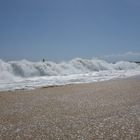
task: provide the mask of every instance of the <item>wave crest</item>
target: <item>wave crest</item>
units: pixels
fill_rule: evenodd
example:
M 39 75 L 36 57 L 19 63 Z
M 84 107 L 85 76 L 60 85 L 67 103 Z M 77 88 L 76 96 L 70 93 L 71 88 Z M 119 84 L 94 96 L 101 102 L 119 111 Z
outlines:
M 115 64 L 105 62 L 107 61 L 96 59 L 89 59 L 75 58 L 70 61 L 66 62 L 57 63 L 49 61 L 43 62 L 33 62 L 25 60 L 17 61 L 12 61 L 6 62 L 2 60 L 0 60 L 0 79 L 3 80 L 9 79 L 14 79 L 14 77 L 20 77 L 24 78 L 42 76 L 61 76 L 73 74 L 81 74 L 100 71 L 107 70 L 124 70 L 135 69 L 139 67 L 140 67 L 140 66 L 134 63 L 127 62 L 123 61 L 115 63 Z

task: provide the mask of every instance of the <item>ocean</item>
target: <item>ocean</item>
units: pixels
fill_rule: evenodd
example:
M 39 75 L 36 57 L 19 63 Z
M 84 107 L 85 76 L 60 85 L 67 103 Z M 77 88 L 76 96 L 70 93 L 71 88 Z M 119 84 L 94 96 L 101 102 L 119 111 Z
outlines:
M 5 62 L 7 61 L 0 60 L 0 91 L 4 91 L 20 89 L 33 89 L 38 87 L 47 86 L 54 86 L 70 84 L 86 83 L 90 83 L 95 82 L 108 80 L 116 78 L 124 78 L 137 75 L 140 75 L 140 65 L 132 62 L 122 61 L 121 61 L 114 63 L 109 63 L 103 60 L 97 59 L 89 59 L 75 58 L 69 61 L 64 61 L 59 63 L 51 62 L 53 61 L 37 62 L 32 62 L 27 60 L 11 61 Z

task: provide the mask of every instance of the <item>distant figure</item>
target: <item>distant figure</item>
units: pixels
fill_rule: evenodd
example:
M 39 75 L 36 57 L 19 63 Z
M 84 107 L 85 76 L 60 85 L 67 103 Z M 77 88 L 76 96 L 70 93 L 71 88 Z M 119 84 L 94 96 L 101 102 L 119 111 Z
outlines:
M 45 61 L 44 57 L 42 61 L 45 62 Z

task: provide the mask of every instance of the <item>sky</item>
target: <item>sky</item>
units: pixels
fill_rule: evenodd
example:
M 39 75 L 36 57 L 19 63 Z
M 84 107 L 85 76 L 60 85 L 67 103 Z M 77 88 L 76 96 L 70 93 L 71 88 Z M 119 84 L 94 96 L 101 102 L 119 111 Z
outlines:
M 131 60 L 131 55 L 136 61 L 140 61 L 140 0 L 0 0 L 0 59 L 7 60 L 12 60 L 27 59 L 35 61 L 43 58 L 51 60 L 56 61 L 68 60 L 77 57 L 88 58 L 99 57 L 103 57 L 109 59 L 118 59 L 116 58 L 124 59 L 123 53 L 126 57 L 124 58 Z

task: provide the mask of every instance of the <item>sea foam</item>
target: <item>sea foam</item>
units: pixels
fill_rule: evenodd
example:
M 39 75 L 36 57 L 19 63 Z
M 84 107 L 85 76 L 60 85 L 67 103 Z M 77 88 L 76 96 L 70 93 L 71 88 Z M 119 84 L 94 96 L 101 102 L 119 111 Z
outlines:
M 43 62 L 33 62 L 25 60 L 17 61 L 10 61 L 6 62 L 2 60 L 0 60 L 0 91 L 5 90 L 24 89 L 33 88 L 43 86 L 61 85 L 73 83 L 84 83 L 100 81 L 107 80 L 114 78 L 123 77 L 127 77 L 140 74 L 140 66 L 137 64 L 124 61 L 117 62 L 113 64 L 114 63 L 109 63 L 103 60 L 95 59 L 88 59 L 76 58 L 66 62 L 57 63 L 49 61 Z

